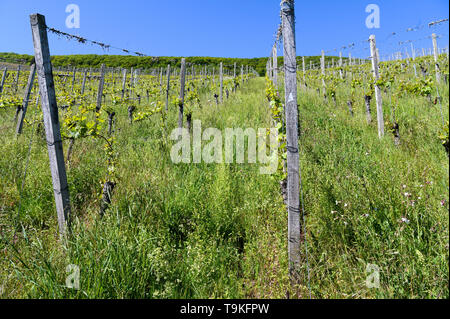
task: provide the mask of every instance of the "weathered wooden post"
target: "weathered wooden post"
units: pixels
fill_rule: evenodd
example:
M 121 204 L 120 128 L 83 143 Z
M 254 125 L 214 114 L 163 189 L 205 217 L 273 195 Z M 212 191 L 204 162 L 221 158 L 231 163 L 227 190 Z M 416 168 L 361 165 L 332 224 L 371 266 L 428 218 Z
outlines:
M 89 76 L 88 76 L 90 83 L 92 83 L 93 77 L 93 71 L 91 66 L 89 69 Z
M 166 105 L 165 109 L 167 113 L 168 110 L 169 102 L 170 82 L 170 74 L 171 70 L 170 63 L 167 67 L 167 78 L 166 95 Z
M 269 60 L 269 77 L 272 82 L 274 81 L 274 77 L 273 64 L 273 52 L 272 50 Z
M 273 74 L 273 81 L 275 89 L 276 90 L 278 90 L 278 63 L 276 43 L 273 47 L 272 52 L 272 56 Z
M 125 94 L 126 88 L 127 71 L 126 67 L 122 72 L 123 72 L 122 87 L 122 91 L 121 98 L 123 99 Z
M 371 56 L 372 62 L 372 70 L 374 78 L 375 95 L 377 108 L 378 133 L 380 139 L 384 136 L 384 121 L 382 105 L 382 100 L 381 91 L 380 87 L 375 83 L 379 80 L 378 60 L 378 56 L 377 52 L 375 35 L 371 35 L 369 39 L 370 43 Z
M 85 68 L 83 75 L 82 85 L 81 90 L 81 95 L 83 95 L 84 94 L 86 81 L 87 75 L 87 71 Z
M 77 68 L 73 67 L 72 83 L 72 93 L 74 90 L 74 88 L 76 76 L 76 69 Z
M 139 83 L 139 79 L 140 69 L 136 69 L 135 71 L 134 80 L 134 86 L 137 86 Z
M 342 55 L 342 51 L 340 51 L 339 56 L 339 72 L 341 80 L 343 79 L 343 72 L 342 68 L 343 66 Z
M 303 84 L 306 89 L 307 85 L 306 82 L 306 77 L 305 72 L 306 74 L 305 59 L 305 58 L 306 57 L 302 56 L 302 62 L 303 78 Z
M 97 100 L 96 111 L 99 112 L 101 108 L 103 92 L 104 87 L 105 69 L 105 64 L 102 64 L 100 73 L 101 72 L 98 90 L 97 95 Z
M 327 95 L 325 79 L 325 57 L 324 52 L 322 49 L 321 56 L 321 69 L 322 79 L 323 95 L 326 100 Z
M 134 77 L 133 79 L 134 73 L 134 69 L 135 68 L 131 67 L 130 74 L 130 87 L 133 87 L 134 81 Z
M 246 65 L 246 82 L 248 82 L 249 78 L 249 65 Z
M 182 130 L 183 124 L 183 117 L 184 99 L 185 87 L 186 67 L 186 62 L 185 58 L 182 58 L 181 63 L 180 82 L 180 94 L 179 109 L 178 128 Z
M 220 65 L 220 103 L 223 103 L 223 62 L 221 62 Z
M 21 65 L 19 64 L 17 68 L 17 70 L 15 82 L 15 90 L 17 93 L 19 82 L 20 73 L 21 69 Z
M 411 45 L 411 50 L 412 54 L 412 58 L 414 61 L 416 57 L 416 53 L 412 42 Z
M 296 59 L 295 26 L 294 0 L 284 0 L 281 4 L 282 30 L 284 50 L 285 91 L 286 119 L 287 159 L 287 174 L 288 220 L 288 245 L 289 267 L 291 279 L 297 279 L 297 270 L 300 265 L 300 211 L 299 188 L 299 159 L 298 136 L 298 121 L 297 98 Z
M 0 85 L 0 97 L 3 92 L 4 86 L 4 84 L 6 80 L 7 74 L 8 74 L 7 67 L 5 67 L 3 72 L 2 79 Z
M 29 76 L 21 109 L 18 118 L 18 120 L 16 128 L 16 134 L 21 134 L 22 132 L 23 124 L 26 114 L 31 92 L 33 87 L 36 71 L 36 65 L 33 63 L 31 66 Z
M 36 67 L 37 71 L 41 100 L 50 164 L 56 208 L 58 217 L 59 232 L 63 236 L 66 232 L 66 226 L 70 231 L 70 205 L 69 190 L 66 173 L 58 113 L 52 71 L 45 19 L 44 15 L 36 14 L 30 15 L 30 20 L 33 38 Z
M 432 36 L 433 50 L 435 63 L 436 77 L 436 81 L 439 85 L 441 79 L 440 70 L 440 68 L 438 62 L 438 55 L 439 57 L 438 50 L 437 41 L 437 37 L 435 33 L 433 33 Z

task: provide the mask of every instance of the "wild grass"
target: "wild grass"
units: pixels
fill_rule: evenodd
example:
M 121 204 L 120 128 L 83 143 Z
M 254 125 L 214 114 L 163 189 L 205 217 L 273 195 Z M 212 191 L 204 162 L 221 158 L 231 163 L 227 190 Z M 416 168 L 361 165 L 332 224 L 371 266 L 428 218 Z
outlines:
M 437 136 L 441 126 L 439 109 L 425 99 L 408 97 L 401 99 L 396 114 L 400 125 L 401 145 L 395 146 L 389 131 L 383 139 L 378 138 L 376 124 L 366 124 L 362 100 L 354 104 L 354 117 L 350 116 L 346 105 L 347 87 L 337 91 L 337 106 L 326 102 L 316 90 L 299 89 L 300 157 L 307 234 L 301 250 L 308 244 L 308 256 L 302 255 L 301 279 L 298 287 L 289 284 L 287 252 L 287 214 L 280 192 L 279 182 L 274 176 L 260 175 L 257 164 L 174 164 L 170 159 L 170 146 L 163 143 L 160 115 L 129 125 L 125 107 L 117 115 L 115 149 L 118 153 L 118 184 L 114 191 L 112 204 L 103 218 L 99 216 L 100 195 L 106 168 L 101 142 L 91 139 L 77 140 L 71 162 L 67 169 L 73 213 L 73 232 L 66 242 L 59 241 L 46 144 L 39 132 L 35 137 L 19 214 L 19 196 L 32 126 L 26 124 L 23 135 L 16 140 L 12 128 L 3 130 L 0 138 L 0 224 L 3 240 L 0 244 L 0 298 L 284 298 L 288 295 L 306 299 L 309 295 L 307 269 L 308 264 L 312 298 L 448 298 L 449 218 L 448 157 Z M 202 108 L 193 112 L 193 119 L 201 119 L 203 127 L 254 127 L 271 127 L 268 103 L 264 96 L 264 79 L 256 78 L 218 107 L 213 97 L 202 95 Z M 80 290 L 66 288 L 66 267 L 72 263 L 80 268 Z M 366 286 L 367 263 L 379 266 L 381 287 L 371 289 Z M 12 122 L 13 110 L 0 110 L 0 128 Z M 169 131 L 176 126 L 177 111 L 172 105 L 167 120 Z M 448 87 L 442 86 L 444 116 L 448 119 Z M 389 119 L 389 104 L 385 103 L 385 117 Z

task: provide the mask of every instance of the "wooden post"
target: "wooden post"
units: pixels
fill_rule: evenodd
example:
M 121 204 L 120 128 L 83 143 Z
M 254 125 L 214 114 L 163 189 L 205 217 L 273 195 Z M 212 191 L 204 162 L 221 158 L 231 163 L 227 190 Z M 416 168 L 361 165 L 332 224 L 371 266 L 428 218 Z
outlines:
M 324 52 L 322 49 L 321 56 L 321 69 L 322 79 L 323 95 L 325 99 L 327 95 L 326 91 L 325 74 L 325 57 Z
M 137 86 L 139 82 L 139 79 L 140 69 L 136 69 L 134 75 L 134 86 Z
M 5 67 L 3 72 L 2 79 L 0 85 L 0 97 L 2 93 L 4 88 L 4 84 L 7 76 L 8 70 L 7 72 L 7 67 Z
M 122 93 L 121 98 L 123 99 L 125 94 L 126 86 L 127 69 L 126 68 L 121 72 L 123 72 L 122 89 Z
M 286 124 L 287 154 L 287 174 L 288 230 L 288 245 L 289 267 L 291 279 L 296 279 L 296 272 L 300 264 L 300 211 L 299 188 L 299 160 L 298 137 L 298 121 L 297 98 L 296 59 L 295 26 L 294 0 L 284 0 L 281 4 L 282 28 L 284 51 L 285 86 Z
M 305 57 L 303 55 L 302 57 L 302 61 L 303 77 L 303 84 L 306 89 L 306 77 L 305 73 L 306 73 L 305 61 Z
M 168 111 L 169 101 L 170 84 L 170 72 L 171 70 L 170 63 L 167 67 L 167 79 L 166 96 L 166 111 Z
M 339 56 L 339 72 L 341 80 L 343 79 L 343 72 L 342 68 L 343 64 L 342 57 L 342 51 L 340 51 Z
M 246 77 L 247 83 L 249 78 L 249 76 L 248 78 L 249 74 L 249 67 L 250 66 L 246 65 Z
M 60 128 L 52 71 L 48 42 L 46 25 L 44 16 L 37 14 L 30 15 L 30 17 L 34 46 L 35 59 L 39 85 L 46 137 L 48 149 L 55 201 L 58 218 L 59 231 L 62 236 L 66 233 L 66 226 L 70 231 L 70 204 L 69 191 L 64 160 L 64 156 Z
M 180 82 L 180 100 L 179 109 L 178 128 L 182 129 L 183 125 L 183 117 L 184 99 L 185 87 L 186 67 L 186 62 L 185 58 L 182 58 L 181 63 Z
M 133 84 L 133 82 L 134 78 L 133 80 L 134 70 L 134 69 L 132 66 L 130 73 L 130 87 L 133 87 L 134 82 Z
M 234 62 L 234 74 L 233 76 L 235 79 L 236 75 L 236 62 Z
M 15 82 L 15 91 L 17 91 L 18 90 L 19 80 L 21 68 L 21 66 L 19 63 L 17 70 Z
M 87 70 L 85 69 L 84 71 L 81 90 L 81 95 L 83 95 L 84 94 L 86 81 L 87 75 Z
M 74 89 L 74 87 L 76 76 L 76 69 L 77 68 L 73 67 L 72 83 L 72 93 Z
M 24 97 L 21 110 L 20 111 L 16 128 L 16 134 L 21 134 L 22 132 L 23 124 L 27 109 L 31 92 L 33 87 L 36 71 L 36 66 L 33 62 L 30 69 L 30 72 Z
M 104 86 L 105 70 L 105 64 L 102 64 L 101 67 L 101 73 L 98 90 L 97 95 L 97 100 L 96 111 L 99 112 L 101 108 L 102 102 L 103 90 Z
M 375 83 L 379 80 L 378 60 L 378 56 L 377 52 L 375 35 L 371 35 L 369 39 L 370 43 L 371 56 L 372 62 L 372 70 L 374 78 L 375 86 L 374 84 L 375 90 L 375 94 L 377 109 L 378 135 L 381 139 L 384 135 L 384 121 L 382 105 L 382 100 L 381 91 L 380 87 Z
M 241 65 L 241 86 L 243 86 L 244 82 L 244 67 L 245 66 Z
M 278 90 L 278 66 L 277 62 L 278 62 L 277 54 L 277 50 L 276 45 L 274 45 L 272 50 L 273 76 L 273 81 L 275 89 L 276 90 Z
M 221 62 L 220 65 L 220 103 L 223 103 L 223 62 Z
M 273 52 L 272 50 L 271 55 L 269 59 L 269 77 L 272 82 L 274 81 L 273 63 Z
M 89 69 L 89 79 L 90 83 L 92 83 L 93 75 L 93 71 L 91 66 Z
M 438 50 L 437 41 L 437 37 L 435 33 L 433 33 L 432 36 L 433 50 L 435 63 L 436 77 L 436 81 L 439 85 L 441 79 L 440 70 L 440 68 L 438 62 L 438 55 L 439 57 Z

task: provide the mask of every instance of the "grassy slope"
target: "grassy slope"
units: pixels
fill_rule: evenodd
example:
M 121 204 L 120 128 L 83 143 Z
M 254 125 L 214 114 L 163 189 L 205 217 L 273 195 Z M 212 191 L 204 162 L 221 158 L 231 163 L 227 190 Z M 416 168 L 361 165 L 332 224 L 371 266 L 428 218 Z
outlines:
M 6 283 L 4 297 L 20 296 L 39 297 L 139 298 L 164 297 L 194 298 L 205 297 L 282 297 L 286 279 L 286 257 L 284 252 L 285 214 L 276 182 L 269 176 L 261 175 L 255 165 L 172 164 L 167 150 L 161 142 L 160 117 L 154 116 L 151 120 L 129 126 L 125 108 L 119 115 L 116 149 L 119 153 L 119 183 L 114 193 L 114 204 L 103 221 L 98 218 L 98 197 L 106 167 L 99 143 L 89 140 L 76 144 L 68 174 L 71 196 L 77 221 L 74 231 L 76 235 L 65 250 L 56 241 L 57 226 L 53 206 L 51 183 L 45 144 L 41 139 L 34 144 L 28 177 L 22 204 L 22 222 L 29 226 L 27 232 L 31 243 L 19 239 L 19 255 L 26 265 L 22 265 L 10 247 L 6 248 L 7 259 L 2 259 L 1 281 Z M 250 90 L 242 89 L 222 106 L 216 107 L 214 102 L 203 100 L 203 111 L 192 114 L 194 119 L 202 119 L 202 127 L 267 127 L 269 120 L 262 79 L 252 81 Z M 2 153 L 9 155 L 0 159 L 0 176 L 2 176 L 1 205 L 5 205 L 1 223 L 11 225 L 11 217 L 18 204 L 18 194 L 30 131 L 29 125 L 18 143 L 7 134 L 1 136 Z M 78 295 L 63 287 L 66 275 L 65 268 L 68 264 L 77 264 L 81 270 L 81 290 Z M 176 123 L 177 110 L 171 109 L 169 123 Z M 42 222 L 50 228 L 42 231 Z
M 245 165 L 173 165 L 162 143 L 158 118 L 128 126 L 125 109 L 119 117 L 118 141 L 120 180 L 111 210 L 102 221 L 97 217 L 100 182 L 106 172 L 100 144 L 88 139 L 76 145 L 72 162 L 68 172 L 72 199 L 77 221 L 72 240 L 66 248 L 61 248 L 56 239 L 56 224 L 45 143 L 41 140 L 34 142 L 30 168 L 22 204 L 22 221 L 27 227 L 28 244 L 24 239 L 17 240 L 18 255 L 8 246 L 2 252 L 0 281 L 4 286 L 4 297 L 137 297 L 258 297 L 283 298 L 288 287 L 286 241 L 287 215 L 282 205 L 278 182 L 269 176 L 259 175 L 256 167 Z M 437 107 L 428 105 L 425 99 L 403 99 L 398 112 L 403 144 L 396 149 L 390 136 L 379 142 L 375 125 L 366 126 L 362 103 L 354 104 L 355 117 L 351 118 L 338 91 L 338 107 L 326 105 L 316 92 L 307 90 L 300 93 L 301 162 L 307 223 L 312 295 L 316 298 L 329 297 L 448 297 L 448 159 L 436 136 L 441 124 Z M 204 100 L 204 110 L 193 114 L 194 119 L 201 119 L 204 127 L 267 127 L 270 122 L 264 92 L 264 81 L 260 77 L 219 108 Z M 0 135 L 0 179 L 0 224 L 7 231 L 18 205 L 18 195 L 30 131 L 29 125 L 17 143 L 8 133 Z M 79 293 L 63 288 L 67 264 L 77 264 L 81 270 L 81 289 Z M 381 270 L 381 289 L 368 289 L 365 285 L 367 263 L 377 264 Z M 306 261 L 302 270 L 303 280 L 295 295 L 307 297 Z M 2 113 L 0 127 L 8 124 L 13 113 Z M 444 105 L 448 105 L 448 90 L 442 88 Z M 173 109 L 168 122 L 176 123 L 176 113 Z M 399 220 L 404 216 L 410 221 L 407 225 Z M 405 192 L 412 193 L 411 199 L 404 197 Z
M 314 296 L 325 298 L 333 297 L 424 298 L 448 298 L 448 251 L 449 219 L 448 210 L 449 188 L 449 162 L 445 151 L 437 137 L 442 124 L 438 105 L 432 105 L 424 98 L 401 98 L 396 114 L 400 127 L 401 143 L 399 147 L 394 146 L 392 135 L 388 130 L 383 140 L 378 140 L 376 124 L 366 125 L 364 102 L 359 100 L 353 107 L 355 115 L 352 119 L 345 104 L 350 90 L 341 87 L 337 94 L 337 106 L 325 104 L 323 99 L 314 91 L 302 91 L 300 101 L 300 119 L 303 131 L 300 141 L 303 176 L 311 255 L 311 283 Z M 380 269 L 381 288 L 369 290 L 365 285 L 367 263 L 378 265 Z M 442 84 L 444 117 L 448 119 L 448 89 Z M 386 122 L 392 117 L 388 97 L 384 96 L 384 113 Z M 400 222 L 403 216 L 409 220 L 409 224 Z

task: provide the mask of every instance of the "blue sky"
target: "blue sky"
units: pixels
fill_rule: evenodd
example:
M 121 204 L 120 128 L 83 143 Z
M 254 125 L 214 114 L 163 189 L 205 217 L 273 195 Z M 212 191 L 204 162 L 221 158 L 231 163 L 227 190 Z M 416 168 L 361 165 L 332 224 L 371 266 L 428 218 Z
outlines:
M 83 0 L 0 0 L 0 52 L 32 53 L 32 42 L 28 15 L 37 12 L 45 15 L 48 26 L 93 40 L 155 56 L 259 57 L 269 55 L 279 21 L 279 0 L 129 0 L 125 1 Z M 296 1 L 297 55 L 319 55 L 322 49 L 336 56 L 342 47 L 355 42 L 353 50 L 342 50 L 345 57 L 350 51 L 353 56 L 365 57 L 370 54 L 364 41 L 371 33 L 376 34 L 381 56 L 396 51 L 410 49 L 410 44 L 399 45 L 398 43 L 413 39 L 415 48 L 431 47 L 431 39 L 425 38 L 434 32 L 441 36 L 438 41 L 440 47 L 448 47 L 448 22 L 431 29 L 425 24 L 436 19 L 448 18 L 449 0 L 345 0 L 339 1 L 334 0 Z M 122 54 L 112 49 L 106 52 L 97 47 L 81 44 L 49 35 L 51 54 Z M 380 29 L 366 29 L 365 19 L 369 14 L 365 12 L 366 5 L 376 3 L 380 8 Z M 65 12 L 66 5 L 76 3 L 80 9 L 80 29 L 68 29 L 65 25 L 66 18 L 69 14 Z M 409 27 L 421 26 L 421 30 L 405 32 Z

